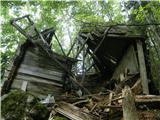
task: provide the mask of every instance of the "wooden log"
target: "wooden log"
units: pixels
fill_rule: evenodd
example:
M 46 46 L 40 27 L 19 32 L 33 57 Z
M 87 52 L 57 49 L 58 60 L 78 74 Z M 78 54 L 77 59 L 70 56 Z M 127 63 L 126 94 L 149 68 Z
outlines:
M 141 103 L 144 102 L 142 103 L 151 102 L 149 103 L 158 102 L 160 103 L 160 95 L 137 95 L 135 96 L 135 100 L 137 103 Z
M 153 106 L 158 104 L 157 108 L 158 106 L 159 108 L 160 100 L 160 95 L 135 95 L 134 100 L 135 98 L 135 102 L 137 105 L 142 104 L 148 105 L 152 106 L 153 104 Z M 122 100 L 126 98 L 124 96 L 122 97 L 119 98 L 119 97 L 114 98 L 112 101 L 112 102 L 115 101 L 122 99 Z M 122 104 L 122 101 L 118 101 L 119 104 Z
M 134 96 L 132 94 L 131 90 L 129 86 L 124 86 L 126 87 L 122 90 L 122 94 L 124 98 L 122 104 L 123 114 L 124 120 L 139 120 L 138 115 L 136 109 L 135 103 L 134 100 Z
M 143 41 L 138 40 L 137 43 L 138 56 L 139 64 L 140 73 L 141 81 L 144 95 L 145 94 L 149 94 L 148 83 L 147 75 L 145 62 L 143 49 L 142 42 Z
M 136 95 L 135 98 L 136 105 L 138 109 L 145 109 L 149 110 L 147 109 L 154 110 L 152 109 L 156 110 L 160 110 L 160 95 L 156 96 L 157 95 Z

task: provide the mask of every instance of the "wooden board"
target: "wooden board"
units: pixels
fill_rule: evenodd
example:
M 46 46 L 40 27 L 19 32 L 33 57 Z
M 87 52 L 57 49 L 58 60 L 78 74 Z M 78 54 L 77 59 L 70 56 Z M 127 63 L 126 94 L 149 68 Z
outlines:
M 64 72 L 62 71 L 52 70 L 44 69 L 46 68 L 43 69 L 39 67 L 35 66 L 31 66 L 23 64 L 21 64 L 19 69 L 20 71 L 23 70 L 21 71 L 26 70 L 32 71 L 35 72 L 33 71 L 40 73 L 54 76 L 59 77 L 63 77 L 64 76 Z M 10 65 L 7 69 L 7 70 L 11 70 L 11 66 Z
M 26 91 L 34 93 L 41 94 L 45 96 L 48 96 L 46 95 L 50 94 L 54 96 L 59 96 L 63 94 L 64 92 L 63 88 L 61 87 L 57 87 L 54 85 L 49 84 L 45 83 L 30 82 L 29 81 L 27 87 Z M 15 79 L 13 83 L 11 88 L 14 89 L 21 89 L 21 87 L 23 83 L 23 81 Z
M 98 120 L 98 117 L 96 116 L 94 116 L 86 112 L 85 112 L 79 108 L 71 104 L 63 102 L 61 102 L 59 103 L 57 108 L 55 108 L 56 111 L 61 114 L 72 120 Z
M 48 57 L 44 58 L 46 57 L 41 57 L 36 54 L 32 53 L 28 51 L 27 51 L 25 55 L 24 59 L 22 63 L 26 64 L 27 65 L 32 65 L 30 66 L 35 65 L 37 65 L 35 66 L 40 65 L 46 68 L 51 68 L 49 69 L 55 68 L 59 70 L 62 70 L 62 68 L 56 63 L 51 59 L 46 58 Z
M 41 83 L 45 83 L 50 84 L 61 87 L 63 86 L 62 83 L 63 85 L 63 81 L 59 81 L 51 79 L 46 79 L 38 77 L 28 75 L 24 74 L 18 73 L 15 79 L 28 81 L 35 82 L 39 83 L 37 82 Z M 5 80 L 7 80 L 7 76 L 8 78 L 7 74 L 5 74 L 4 79 Z
M 59 77 L 55 76 L 42 73 L 40 73 L 36 71 L 32 71 L 25 69 L 21 68 L 17 71 L 19 72 L 17 73 L 24 74 L 27 76 L 28 74 L 28 76 L 32 76 L 44 79 L 54 80 L 59 82 L 63 82 L 63 77 Z M 5 76 L 8 76 L 6 72 Z M 9 72 L 11 71 L 9 70 L 8 70 Z M 9 73 L 8 72 L 8 74 L 9 74 Z

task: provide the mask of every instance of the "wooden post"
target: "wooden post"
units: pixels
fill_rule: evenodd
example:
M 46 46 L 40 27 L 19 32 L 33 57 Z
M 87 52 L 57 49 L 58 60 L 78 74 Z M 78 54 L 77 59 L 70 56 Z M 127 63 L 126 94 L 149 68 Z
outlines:
M 124 86 L 126 87 L 122 90 L 122 94 L 124 98 L 122 103 L 123 113 L 124 120 L 139 120 L 138 115 L 136 109 L 135 103 L 134 100 L 134 96 L 132 94 L 131 90 L 129 86 Z
M 145 62 L 143 48 L 142 43 L 139 39 L 137 42 L 138 57 L 139 63 L 140 74 L 141 80 L 143 91 L 144 94 L 149 94 L 148 84 L 147 75 Z

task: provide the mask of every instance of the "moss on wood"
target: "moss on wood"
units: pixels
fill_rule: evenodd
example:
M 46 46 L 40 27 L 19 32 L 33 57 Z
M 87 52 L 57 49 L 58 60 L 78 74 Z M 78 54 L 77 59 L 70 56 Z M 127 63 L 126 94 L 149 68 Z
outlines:
M 47 107 L 46 107 L 40 103 L 39 104 L 39 99 L 31 94 L 27 92 L 19 91 L 11 91 L 7 96 L 2 99 L 2 115 L 5 119 L 6 120 L 38 120 L 48 120 L 49 111 L 47 109 Z

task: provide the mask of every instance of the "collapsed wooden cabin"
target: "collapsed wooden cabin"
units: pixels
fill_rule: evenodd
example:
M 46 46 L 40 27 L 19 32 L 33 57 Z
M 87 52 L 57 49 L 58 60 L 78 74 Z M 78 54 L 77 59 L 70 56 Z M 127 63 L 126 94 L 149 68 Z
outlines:
M 25 42 L 25 43 L 18 48 L 17 53 L 13 62 L 7 69 L 4 76 L 4 80 L 8 80 L 13 79 L 12 83 L 9 84 L 11 84 L 11 88 L 9 89 L 21 89 L 25 91 L 28 91 L 32 93 L 37 96 L 44 98 L 49 94 L 54 95 L 55 97 L 60 95 L 64 92 L 63 87 L 64 82 L 67 76 L 66 73 L 61 66 L 60 66 L 54 61 L 50 58 L 50 57 L 44 50 L 28 41 Z M 57 54 L 53 52 L 52 54 L 58 59 L 61 64 L 62 64 L 69 69 L 70 71 L 73 63 L 74 63 L 73 59 L 63 56 Z M 47 33 L 49 31 L 45 31 L 47 35 L 51 33 Z M 43 32 L 42 35 L 45 34 Z
M 143 104 L 149 104 L 149 106 L 157 109 L 157 102 L 159 105 L 159 96 L 149 95 L 150 94 L 158 94 L 155 88 L 150 87 L 154 84 L 150 71 L 150 67 L 146 45 L 145 41 L 146 37 L 134 27 L 120 26 L 94 28 L 97 30 L 82 28 L 77 37 L 78 45 L 77 55 L 73 59 L 65 55 L 60 55 L 52 51 L 50 45 L 52 37 L 54 34 L 54 29 L 47 29 L 41 33 L 37 32 L 34 36 L 26 33 L 14 23 L 19 19 L 16 19 L 11 22 L 28 40 L 17 50 L 17 54 L 12 64 L 7 68 L 4 79 L 5 81 L 3 87 L 2 92 L 6 93 L 10 90 L 19 89 L 30 92 L 42 99 L 44 99 L 47 95 L 51 95 L 60 102 L 56 103 L 60 105 L 54 109 L 57 113 L 61 114 L 68 118 L 73 120 L 80 119 L 84 120 L 85 119 L 120 119 L 123 115 L 125 120 L 130 120 L 128 116 L 137 115 L 134 99 L 136 101 L 136 105 Z M 83 52 L 82 68 L 81 72 L 73 71 L 72 68 L 78 64 L 78 55 Z M 72 94 L 67 96 L 63 93 L 68 92 L 72 93 L 73 92 L 79 92 L 78 97 Z M 89 59 L 92 63 L 86 66 L 85 59 L 88 53 Z M 74 49 L 74 42 L 71 47 L 70 51 Z M 95 68 L 95 71 L 89 72 L 91 68 Z M 132 111 L 128 110 L 129 106 L 133 107 Z M 81 110 L 80 108 L 85 108 L 85 110 Z M 28 19 L 30 17 L 24 16 Z M 126 99 L 130 100 L 129 103 Z M 119 114 L 116 114 L 118 110 Z M 138 118 L 133 118 L 133 120 Z
M 71 58 L 64 56 L 58 54 L 52 51 L 50 45 L 51 47 L 51 41 L 55 31 L 53 30 L 55 29 L 51 28 L 45 30 L 40 33 L 44 39 L 44 41 L 40 40 L 39 41 L 38 35 L 33 36 L 33 39 L 36 39 L 32 41 L 29 40 L 30 38 L 27 39 L 26 42 L 19 46 L 17 50 L 16 55 L 13 61 L 8 67 L 6 70 L 4 77 L 4 83 L 3 87 L 2 92 L 6 92 L 10 90 L 19 89 L 26 91 L 28 91 L 41 98 L 45 98 L 48 94 L 52 95 L 56 97 L 60 95 L 64 92 L 63 87 L 68 76 L 67 75 L 67 71 L 64 70 L 65 67 L 70 73 L 73 64 L 74 64 L 75 61 Z M 43 49 L 44 45 L 47 50 Z M 54 57 L 54 60 L 51 58 Z
M 137 27 L 118 26 L 114 26 L 112 27 L 106 27 L 96 28 L 96 30 L 90 30 L 82 29 L 79 34 L 78 38 L 82 43 L 82 47 L 85 48 L 84 46 L 87 45 L 87 50 L 89 47 L 89 53 L 94 62 L 95 63 L 91 66 L 96 65 L 99 71 L 101 77 L 95 85 L 95 86 L 90 86 L 90 88 L 94 88 L 96 89 L 97 84 L 101 84 L 101 86 L 108 83 L 111 85 L 113 81 L 117 84 L 121 82 L 125 79 L 127 83 L 131 88 L 131 86 L 136 83 L 137 80 L 141 81 L 142 89 L 141 93 L 147 94 L 151 93 L 155 94 L 155 89 L 151 88 L 151 89 L 147 86 L 154 84 L 152 80 L 151 81 L 152 77 L 150 71 L 150 65 L 148 56 L 149 56 L 147 48 L 145 42 L 146 38 L 138 29 L 137 31 Z M 95 82 L 93 81 L 89 81 L 87 85 L 92 85 L 90 82 Z M 87 82 L 87 80 L 83 82 L 87 84 Z M 122 83 L 124 84 L 123 87 L 126 83 Z M 128 81 L 126 80 L 129 79 Z

